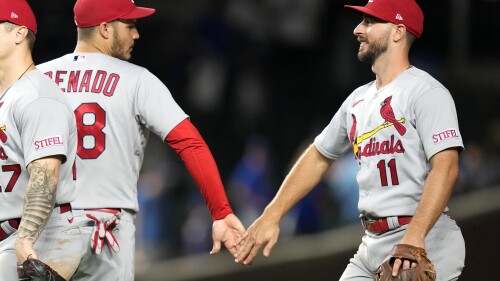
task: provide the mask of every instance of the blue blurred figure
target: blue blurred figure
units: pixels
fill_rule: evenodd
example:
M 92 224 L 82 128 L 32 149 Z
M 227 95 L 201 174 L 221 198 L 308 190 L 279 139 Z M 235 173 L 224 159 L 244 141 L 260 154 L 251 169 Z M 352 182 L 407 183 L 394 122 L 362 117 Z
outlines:
M 359 223 L 358 210 L 359 188 L 356 179 L 356 177 L 359 167 L 352 154 L 348 153 L 333 163 L 325 178 L 338 205 L 339 213 L 340 225 Z
M 228 192 L 234 205 L 235 211 L 244 225 L 248 225 L 256 219 L 270 201 L 275 191 L 272 178 L 273 173 L 273 169 L 270 145 L 264 137 L 255 135 L 249 137 L 246 143 L 241 159 L 236 163 L 229 180 L 228 188 Z

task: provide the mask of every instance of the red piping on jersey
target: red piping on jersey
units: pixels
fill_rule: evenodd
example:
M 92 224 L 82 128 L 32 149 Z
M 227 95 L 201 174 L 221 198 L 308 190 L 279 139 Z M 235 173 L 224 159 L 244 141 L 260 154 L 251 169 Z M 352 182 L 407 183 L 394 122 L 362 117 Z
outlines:
M 217 165 L 206 143 L 194 125 L 186 118 L 170 131 L 164 141 L 181 157 L 188 171 L 197 184 L 214 220 L 222 219 L 233 212 L 231 208 L 224 189 Z

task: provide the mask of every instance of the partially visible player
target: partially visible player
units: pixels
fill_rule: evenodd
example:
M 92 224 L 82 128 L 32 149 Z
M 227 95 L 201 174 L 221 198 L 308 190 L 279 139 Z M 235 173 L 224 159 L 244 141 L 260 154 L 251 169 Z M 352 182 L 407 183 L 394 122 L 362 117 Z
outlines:
M 77 136 L 75 118 L 71 107 L 53 81 L 35 68 L 31 55 L 37 30 L 36 19 L 26 0 L 0 0 L 0 197 L 0 280 L 5 281 L 18 281 L 17 263 L 21 263 L 30 258 L 36 258 L 49 265 L 68 281 L 77 268 L 82 252 L 82 246 L 79 226 L 74 223 L 70 203 L 77 197 L 73 173 L 77 142 Z
M 197 184 L 210 210 L 213 220 L 213 244 L 212 254 L 219 253 L 222 241 L 233 254 L 237 236 L 243 233 L 244 227 L 234 214 L 227 199 L 217 166 L 207 145 L 187 115 L 174 100 L 166 86 L 145 68 L 129 63 L 135 40 L 140 39 L 135 20 L 155 13 L 154 9 L 135 6 L 134 2 L 129 0 L 78 0 L 74 7 L 75 21 L 78 28 L 78 40 L 75 52 L 37 66 L 57 83 L 71 103 L 76 115 L 78 131 L 77 167 L 78 175 L 77 185 L 81 191 L 74 204 L 75 219 L 82 228 L 85 245 L 89 245 L 73 280 L 134 280 L 135 215 L 138 211 L 137 182 L 149 133 L 156 134 L 177 152 Z M 95 232 L 94 224 L 101 231 Z
M 458 173 L 458 156 L 464 145 L 459 130 L 454 101 L 446 88 L 426 72 L 411 65 L 408 57 L 410 48 L 423 31 L 423 12 L 414 0 L 371 0 L 364 6 L 345 6 L 363 14 L 362 22 L 354 29 L 354 34 L 359 42 L 358 59 L 369 64 L 376 77 L 374 81 L 358 88 L 346 99 L 329 124 L 303 154 L 286 178 L 276 196 L 257 220 L 252 224 L 239 242 L 241 248 L 235 256 L 237 263 L 250 264 L 262 246 L 267 257 L 278 239 L 280 218 L 317 184 L 333 162 L 351 148 L 360 167 L 357 177 L 359 188 L 359 199 L 358 206 L 366 232 L 357 252 L 350 261 L 340 280 L 373 280 L 375 272 L 387 256 L 395 244 L 406 244 L 425 249 L 437 272 L 437 280 L 457 280 L 464 266 L 465 246 L 461 232 L 455 221 L 447 215 L 447 204 Z M 397 276 L 401 268 L 406 269 L 415 265 L 407 260 L 396 259 L 392 271 L 393 276 Z

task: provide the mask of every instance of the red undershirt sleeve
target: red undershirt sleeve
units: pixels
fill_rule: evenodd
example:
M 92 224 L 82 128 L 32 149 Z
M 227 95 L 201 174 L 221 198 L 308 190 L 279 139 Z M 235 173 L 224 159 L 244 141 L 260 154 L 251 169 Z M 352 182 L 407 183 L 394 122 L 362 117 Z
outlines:
M 188 171 L 195 181 L 210 211 L 213 220 L 217 220 L 225 218 L 228 214 L 233 213 L 226 195 L 219 172 L 217 165 L 206 143 L 200 133 L 190 121 L 186 118 L 170 131 L 164 141 L 178 154 L 183 161 Z

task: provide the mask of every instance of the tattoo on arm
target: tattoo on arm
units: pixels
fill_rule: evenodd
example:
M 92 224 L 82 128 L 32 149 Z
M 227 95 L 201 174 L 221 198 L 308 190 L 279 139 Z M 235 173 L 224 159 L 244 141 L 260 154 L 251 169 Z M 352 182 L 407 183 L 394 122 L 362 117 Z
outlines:
M 28 172 L 30 177 L 26 192 L 24 206 L 24 211 L 16 239 L 19 241 L 25 239 L 30 240 L 34 243 L 38 238 L 43 229 L 47 223 L 55 204 L 58 181 L 58 174 L 59 170 L 57 166 L 52 165 L 52 162 L 45 159 L 41 159 L 32 162 L 28 166 Z

